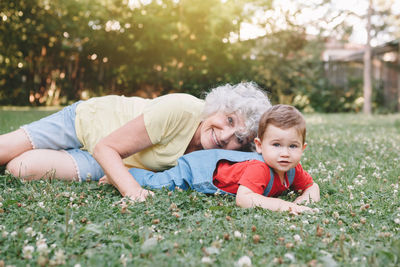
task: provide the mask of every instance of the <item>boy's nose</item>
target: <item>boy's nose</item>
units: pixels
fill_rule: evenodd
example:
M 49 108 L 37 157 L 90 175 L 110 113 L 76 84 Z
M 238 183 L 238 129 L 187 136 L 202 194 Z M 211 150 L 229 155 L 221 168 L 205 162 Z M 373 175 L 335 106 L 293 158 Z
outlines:
M 289 156 L 289 151 L 287 147 L 282 147 L 281 151 L 280 152 L 281 156 Z

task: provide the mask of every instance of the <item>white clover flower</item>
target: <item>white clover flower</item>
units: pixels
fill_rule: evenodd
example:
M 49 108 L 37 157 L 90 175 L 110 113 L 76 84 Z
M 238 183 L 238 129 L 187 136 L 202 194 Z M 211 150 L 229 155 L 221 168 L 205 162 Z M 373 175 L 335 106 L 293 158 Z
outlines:
M 1 203 L 0 201 L 0 207 L 4 206 L 3 205 L 2 201 Z
M 53 249 L 57 247 L 58 246 L 54 243 L 50 245 L 51 249 L 52 247 Z
M 243 256 L 236 262 L 235 266 L 241 267 L 245 267 L 245 266 L 249 267 L 253 265 L 252 264 L 251 259 L 247 256 Z
M 38 232 L 37 235 L 36 240 L 44 239 L 43 238 L 43 234 L 40 232 Z M 44 240 L 46 240 L 45 238 Z
M 29 245 L 28 246 L 24 246 L 22 251 L 23 255 L 24 258 L 27 259 L 32 259 L 32 254 L 34 251 L 34 247 Z
M 33 237 L 34 236 L 36 235 L 36 232 L 32 230 L 34 229 L 31 227 L 29 227 L 25 229 L 25 233 Z
M 14 237 L 18 234 L 16 233 L 18 232 L 15 231 L 11 232 L 10 236 L 11 235 L 13 237 Z
M 295 260 L 295 258 L 294 254 L 290 253 L 286 253 L 285 252 L 284 257 L 287 258 L 292 262 L 296 261 Z
M 5 229 L 5 226 L 1 225 L 0 226 L 0 231 Z
M 288 228 L 291 230 L 295 230 L 296 228 L 296 226 L 294 225 L 292 225 Z
M 396 224 L 400 224 L 400 218 L 395 218 L 394 221 Z
M 347 188 L 350 190 L 354 190 L 354 187 L 352 185 L 348 185 Z
M 121 264 L 124 266 L 126 266 L 128 259 L 125 254 L 121 254 L 120 259 Z
M 312 209 L 314 213 L 319 213 L 321 211 L 317 208 L 314 208 Z
M 2 233 L 2 237 L 5 238 L 7 237 L 9 233 L 7 231 L 3 231 Z
M 61 249 L 57 250 L 54 254 L 54 260 L 57 265 L 65 264 L 66 257 L 63 250 Z
M 234 237 L 239 238 L 243 237 L 242 236 L 242 234 L 238 231 L 234 231 Z
M 44 203 L 45 202 L 39 202 L 38 205 L 40 208 L 45 208 Z
M 43 243 L 39 243 L 37 246 L 37 251 L 42 255 L 47 255 L 49 252 L 48 246 L 45 242 Z
M 213 264 L 214 261 L 209 257 L 205 257 L 207 256 L 203 257 L 202 256 L 201 263 L 208 264 Z
M 68 222 L 69 225 L 74 225 L 74 222 L 71 218 Z
M 81 267 L 81 264 L 78 263 L 73 266 L 75 267 Z
M 302 240 L 300 236 L 300 235 L 297 234 L 293 236 L 294 240 L 297 242 L 301 242 Z

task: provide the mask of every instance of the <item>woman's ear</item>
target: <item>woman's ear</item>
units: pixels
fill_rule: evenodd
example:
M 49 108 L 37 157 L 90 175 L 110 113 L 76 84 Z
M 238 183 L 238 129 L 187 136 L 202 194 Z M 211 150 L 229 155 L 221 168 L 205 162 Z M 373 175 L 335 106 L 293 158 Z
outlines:
M 262 152 L 262 146 L 261 141 L 257 136 L 254 140 L 255 146 L 256 146 L 256 150 L 260 155 Z

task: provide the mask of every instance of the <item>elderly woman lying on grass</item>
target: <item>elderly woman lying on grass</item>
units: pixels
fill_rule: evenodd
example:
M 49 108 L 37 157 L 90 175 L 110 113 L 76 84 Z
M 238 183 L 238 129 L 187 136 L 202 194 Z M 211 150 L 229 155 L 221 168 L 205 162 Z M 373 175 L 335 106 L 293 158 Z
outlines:
M 139 184 L 154 189 L 166 187 L 172 190 L 176 187 L 183 189 L 191 189 L 205 193 L 214 193 L 219 192 L 229 194 L 236 194 L 236 202 L 238 206 L 247 208 L 257 206 L 274 211 L 290 211 L 295 214 L 311 210 L 310 208 L 299 204 L 306 204 L 312 201 L 316 202 L 320 200 L 319 188 L 310 175 L 304 170 L 299 162 L 306 145 L 305 141 L 306 133 L 305 121 L 301 113 L 292 106 L 282 105 L 275 105 L 261 117 L 258 133 L 258 138 L 254 139 L 258 153 L 223 150 L 218 149 L 199 151 L 185 155 L 178 159 L 178 165 L 166 171 L 157 173 L 140 169 L 130 169 L 130 173 L 134 176 Z M 293 203 L 275 198 L 290 188 L 302 193 Z M 107 182 L 107 178 L 103 178 L 103 183 Z
M 214 89 L 202 100 L 187 94 L 171 94 L 152 99 L 145 99 L 138 97 L 110 96 L 98 97 L 76 103 L 50 116 L 24 126 L 13 132 L 0 136 L 0 165 L 7 164 L 7 169 L 12 175 L 27 179 L 39 179 L 53 176 L 69 180 L 98 180 L 105 174 L 122 195 L 138 200 L 143 200 L 152 192 L 142 189 L 127 170 L 132 167 L 160 171 L 176 166 L 178 157 L 193 151 L 205 149 L 245 150 L 256 134 L 260 116 L 271 106 L 266 94 L 253 83 L 241 83 L 233 86 L 228 84 Z

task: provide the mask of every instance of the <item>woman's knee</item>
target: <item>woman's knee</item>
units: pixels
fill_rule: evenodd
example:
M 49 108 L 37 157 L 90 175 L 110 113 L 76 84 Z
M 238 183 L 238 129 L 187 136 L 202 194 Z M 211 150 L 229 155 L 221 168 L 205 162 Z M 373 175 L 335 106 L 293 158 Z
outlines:
M 17 130 L 6 134 L 0 135 L 0 165 L 6 164 L 13 159 L 18 156 L 25 152 L 30 150 L 33 148 L 31 143 L 23 129 L 19 129 Z
M 39 173 L 38 174 L 38 170 L 35 166 L 35 164 L 25 157 L 25 153 L 8 162 L 6 169 L 9 173 L 16 177 L 18 177 L 29 180 L 35 179 L 39 179 L 41 177 L 37 177 Z
M 77 180 L 78 175 L 70 156 L 66 153 L 61 151 L 42 149 L 32 150 L 26 152 L 11 160 L 7 165 L 7 170 L 14 176 L 29 180 L 52 178 L 56 178 L 70 180 Z

